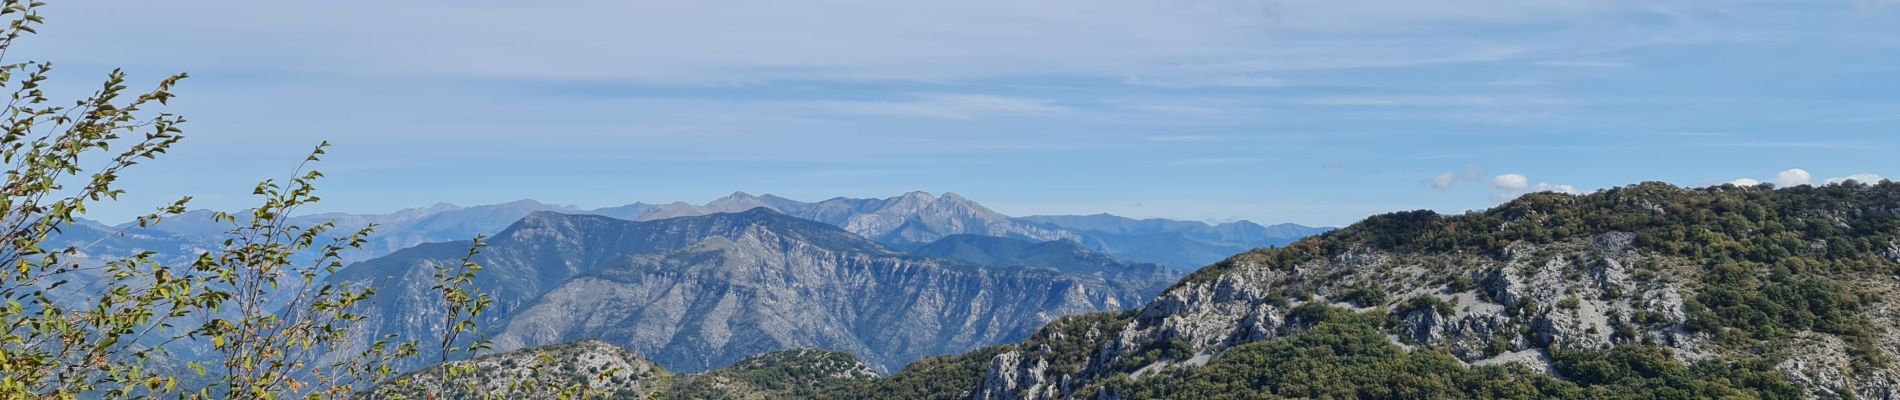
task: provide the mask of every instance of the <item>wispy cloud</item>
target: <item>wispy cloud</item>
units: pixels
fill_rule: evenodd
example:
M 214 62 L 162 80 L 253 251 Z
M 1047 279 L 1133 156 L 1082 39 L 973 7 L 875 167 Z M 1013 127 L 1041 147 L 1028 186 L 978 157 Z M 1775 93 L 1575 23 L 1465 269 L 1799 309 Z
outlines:
M 1434 189 L 1443 190 L 1448 190 L 1458 183 L 1465 182 L 1475 182 L 1483 180 L 1484 170 L 1476 166 L 1467 166 L 1462 171 L 1456 172 L 1450 171 L 1444 172 L 1435 177 L 1430 184 Z
M 1305 99 L 1297 101 L 1297 104 L 1318 106 L 1361 107 L 1491 107 L 1514 106 L 1560 106 L 1567 103 L 1563 100 L 1554 98 L 1537 96 L 1496 96 L 1460 95 L 1458 96 L 1336 96 Z
M 1486 82 L 1484 85 L 1498 87 L 1521 87 L 1542 86 L 1548 84 L 1546 80 L 1523 78 L 1515 78 L 1511 79 L 1502 79 Z
M 1533 65 L 1552 67 L 1587 68 L 1615 69 L 1630 68 L 1634 65 L 1625 62 L 1603 61 L 1571 60 L 1550 60 L 1532 62 Z
M 968 95 L 964 94 L 946 95 L 922 95 L 913 99 L 892 101 L 807 101 L 794 103 L 795 106 L 833 113 L 851 115 L 912 117 L 963 120 L 967 120 L 987 117 L 1051 115 L 1071 111 L 1068 107 L 1055 104 L 1053 100 L 984 95 Z
M 943 172 L 938 170 L 891 168 L 858 168 L 856 169 L 824 169 L 811 171 L 812 174 L 822 176 L 855 177 L 868 177 L 923 174 L 930 173 L 938 173 Z
M 1783 142 L 1725 142 L 1703 143 L 1693 144 L 1697 146 L 1718 147 L 1751 148 L 1807 149 L 1854 150 L 1872 149 L 1876 147 L 1868 143 L 1858 142 L 1806 142 L 1787 141 Z
M 1189 158 L 1157 161 L 1155 164 L 1164 165 L 1187 166 L 1213 166 L 1226 165 L 1249 164 L 1263 162 L 1267 159 L 1257 158 L 1229 158 L 1211 157 L 1209 158 Z
M 1131 76 L 1123 80 L 1128 85 L 1178 89 L 1199 88 L 1276 88 L 1286 86 L 1286 82 L 1274 77 L 1262 75 L 1217 75 L 1199 76 L 1190 75 L 1173 77 L 1153 77 Z
M 398 197 L 358 188 L 329 197 L 392 209 L 440 201 L 475 202 L 483 191 L 529 191 L 554 202 L 598 195 L 599 179 L 633 190 L 778 185 L 822 193 L 841 183 L 1026 194 L 1066 202 L 1105 198 L 1287 198 L 1287 202 L 1323 206 L 1369 198 L 1396 202 L 1350 212 L 1477 206 L 1484 197 L 1416 196 L 1425 187 L 1488 195 L 1492 176 L 1451 169 L 1466 164 L 1509 166 L 1515 171 L 1590 171 L 1571 183 L 1602 185 L 1684 176 L 1732 178 L 1758 160 L 1815 166 L 1813 180 L 1863 171 L 1885 173 L 1897 144 L 1890 123 L 1900 86 L 1870 74 L 1900 68 L 1890 53 L 1900 47 L 1900 15 L 1883 5 L 1870 14 L 1838 2 L 1522 0 L 1473 0 L 1455 8 L 1432 2 L 1289 2 L 1245 0 L 1097 0 L 910 2 L 856 0 L 680 2 L 562 1 L 548 4 L 336 1 L 294 2 L 95 0 L 47 7 L 48 29 L 9 55 L 59 62 L 64 83 L 122 65 L 141 79 L 178 70 L 194 73 L 176 110 L 193 118 L 190 146 L 171 165 L 194 182 L 167 179 L 138 188 L 158 201 L 253 184 L 254 175 L 228 178 L 226 156 L 278 145 L 297 151 L 324 138 L 338 141 L 338 181 L 408 190 Z M 1188 218 L 1201 210 L 1156 202 L 1152 213 Z M 1729 132 L 1731 137 L 1658 137 L 1656 131 Z M 1303 174 L 1287 168 L 1338 162 L 1352 168 Z M 1735 85 L 1798 76 L 1802 85 Z M 1512 191 L 1540 188 L 1535 172 Z M 1286 132 L 1315 132 L 1311 139 L 1282 140 Z M 1706 58 L 1724 60 L 1723 69 L 1694 64 Z M 284 124 L 311 118 L 324 113 L 325 124 Z M 1273 212 L 1228 210 L 1205 217 Z M 167 29 L 149 30 L 151 20 L 171 21 Z M 631 167 L 677 173 L 629 174 Z M 1773 181 L 1771 169 L 1751 179 Z
M 1146 138 L 1148 142 L 1161 143 L 1205 143 L 1229 141 L 1231 137 L 1204 135 L 1157 135 Z
M 333 74 L 539 80 L 589 80 L 682 83 L 824 80 L 950 80 L 1021 76 L 1123 76 L 1135 84 L 1168 87 L 1276 87 L 1286 84 L 1273 71 L 1402 67 L 1527 59 L 1577 51 L 1565 28 L 1527 34 L 1467 35 L 1483 28 L 1509 29 L 1527 25 L 1574 26 L 1583 21 L 1647 12 L 1644 5 L 1584 0 L 1539 1 L 1482 0 L 1463 6 L 1383 4 L 1377 7 L 1341 2 L 1262 3 L 1250 0 L 1169 1 L 1111 0 L 1062 0 L 1031 2 L 988 0 L 902 4 L 871 0 L 823 0 L 794 4 L 765 0 L 726 2 L 626 2 L 590 0 L 526 7 L 505 3 L 380 2 L 368 13 L 363 1 L 158 3 L 132 0 L 106 0 L 70 30 L 88 50 L 71 54 L 90 62 L 101 54 L 167 63 L 193 71 L 231 66 L 236 54 L 268 55 L 242 59 L 249 67 Z M 219 46 L 171 46 L 155 49 L 118 39 L 148 17 L 178 22 L 179 28 L 145 34 L 168 43 L 215 43 Z M 1650 44 L 1667 35 L 1647 31 L 1612 37 L 1622 46 Z M 1608 61 L 1541 61 L 1552 66 L 1605 66 Z M 497 26 L 560 27 L 556 29 L 491 29 Z M 1645 26 L 1651 30 L 1679 30 L 1673 26 Z M 54 17 L 78 15 L 70 7 Z

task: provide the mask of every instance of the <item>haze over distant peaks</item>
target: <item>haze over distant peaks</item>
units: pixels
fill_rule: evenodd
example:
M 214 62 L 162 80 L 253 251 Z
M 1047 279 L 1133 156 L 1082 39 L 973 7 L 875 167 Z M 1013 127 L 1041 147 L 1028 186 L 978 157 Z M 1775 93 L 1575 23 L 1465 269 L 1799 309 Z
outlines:
M 789 215 L 835 225 L 888 245 L 910 247 L 961 234 L 1009 238 L 1037 242 L 1064 239 L 1076 241 L 1088 249 L 1132 261 L 1155 263 L 1181 269 L 1196 268 L 1219 260 L 1229 255 L 1259 247 L 1276 246 L 1328 230 L 1291 224 L 1264 226 L 1246 221 L 1210 225 L 1200 222 L 1153 219 L 1139 220 L 1111 215 L 1010 217 L 952 192 L 939 195 L 916 191 L 885 199 L 863 199 L 839 197 L 810 204 L 772 195 L 755 196 L 741 191 L 699 206 L 681 202 L 658 206 L 641 219 L 649 220 L 768 207 Z
M 934 196 L 925 192 L 912 192 L 885 199 L 858 199 L 839 197 L 813 203 L 801 202 L 771 195 L 754 196 L 741 191 L 700 206 L 677 203 L 659 207 L 643 219 L 655 219 L 720 212 L 732 212 L 757 207 L 770 208 L 789 215 L 831 224 L 887 244 L 906 244 L 928 242 L 953 234 L 974 234 L 1042 240 L 1076 237 L 1064 232 L 1019 224 L 1009 217 L 953 193 Z
M 348 261 L 368 259 L 424 243 L 464 240 L 480 235 L 493 235 L 520 219 L 538 211 L 596 215 L 620 219 L 645 221 L 723 213 L 737 213 L 760 207 L 788 215 L 836 226 L 886 245 L 907 248 L 962 234 L 1010 238 L 1036 242 L 1062 239 L 1073 240 L 1090 250 L 1130 261 L 1154 263 L 1180 269 L 1196 268 L 1253 248 L 1282 245 L 1300 237 L 1324 232 L 1327 228 L 1312 228 L 1291 224 L 1264 226 L 1246 221 L 1210 225 L 1202 222 L 1155 219 L 1134 219 L 1110 215 L 1010 217 L 954 193 L 934 194 L 918 191 L 887 198 L 868 199 L 837 197 L 817 202 L 803 202 L 769 194 L 757 195 L 739 192 L 699 205 L 682 202 L 655 205 L 643 203 L 592 209 L 527 200 L 467 207 L 444 203 L 381 214 L 324 213 L 292 217 L 291 224 L 309 227 L 329 220 L 338 223 L 332 234 L 340 237 L 373 225 L 377 228 L 362 250 L 344 252 Z M 160 247 L 199 247 L 221 237 L 231 224 L 212 221 L 212 211 L 195 210 L 165 219 L 149 229 L 127 222 L 117 228 L 143 235 L 145 241 L 171 241 Z M 127 243 L 98 246 L 104 249 L 137 249 L 137 245 Z
M 752 354 L 806 347 L 835 349 L 855 354 L 881 370 L 891 371 L 919 358 L 1020 339 L 1057 316 L 1123 309 L 1149 299 L 1179 275 L 1153 267 L 1118 274 L 1114 260 L 1103 258 L 1089 275 L 1011 265 L 991 266 L 904 254 L 832 225 L 785 215 L 762 206 L 740 212 L 640 221 L 542 211 L 529 214 L 494 237 L 475 260 L 485 268 L 474 282 L 497 300 L 483 316 L 499 351 L 584 339 L 600 339 L 632 349 L 675 371 L 699 371 L 728 365 Z M 466 252 L 467 242 L 425 244 L 344 268 L 329 279 L 379 287 L 374 304 L 362 312 L 378 334 L 428 335 L 439 317 L 430 306 L 432 263 L 455 262 Z

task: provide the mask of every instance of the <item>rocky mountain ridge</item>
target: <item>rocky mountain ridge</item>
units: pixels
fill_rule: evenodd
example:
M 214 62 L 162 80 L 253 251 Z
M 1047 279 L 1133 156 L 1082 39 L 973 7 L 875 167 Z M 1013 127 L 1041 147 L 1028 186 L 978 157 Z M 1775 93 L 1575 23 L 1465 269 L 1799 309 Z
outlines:
M 1079 237 L 1073 233 L 1018 223 L 1011 218 L 953 193 L 936 196 L 923 192 L 912 192 L 886 199 L 856 199 L 840 197 L 814 203 L 799 202 L 772 195 L 757 196 L 739 192 L 700 206 L 678 203 L 658 207 L 653 213 L 643 218 L 648 220 L 765 207 L 790 215 L 834 225 L 882 243 L 903 246 L 933 241 L 949 235 L 972 234 L 1040 241 Z
M 1900 300 L 1886 294 L 1900 288 L 1900 183 L 1783 188 L 1727 186 L 1688 189 L 1652 182 L 1582 195 L 1534 193 L 1487 211 L 1448 216 L 1426 211 L 1386 214 L 1286 247 L 1245 252 L 1190 275 L 1138 310 L 1071 316 L 1049 324 L 1022 342 L 919 361 L 888 377 L 845 381 L 789 398 L 1052 399 L 1321 397 L 1326 398 L 1897 398 Z
M 768 194 L 760 196 L 740 192 L 700 205 L 674 203 L 655 207 L 645 220 L 767 207 L 789 215 L 835 225 L 888 245 L 906 249 L 954 235 L 970 234 L 1032 241 L 1073 240 L 1094 251 L 1129 261 L 1155 263 L 1183 270 L 1203 266 L 1232 254 L 1260 247 L 1284 245 L 1296 239 L 1330 229 L 1284 224 L 1267 227 L 1244 221 L 1215 225 L 1197 222 L 1156 219 L 1138 220 L 1109 215 L 1009 217 L 951 192 L 935 196 L 921 191 L 884 199 L 859 199 L 839 197 L 810 204 Z
M 1171 282 L 1177 274 L 1171 269 L 1157 264 L 1124 262 L 1089 250 L 1076 241 L 1064 239 L 1039 242 L 988 236 L 962 234 L 950 236 L 906 250 L 912 255 L 962 260 L 981 265 L 1047 268 L 1066 273 L 1085 275 L 1124 276 L 1151 276 Z
M 1021 345 L 995 355 L 975 398 L 1119 397 L 1116 393 L 1141 388 L 1139 375 L 1199 373 L 1194 368 L 1243 345 L 1273 341 L 1311 327 L 1301 313 L 1314 305 L 1389 312 L 1392 320 L 1384 330 L 1393 342 L 1422 352 L 1437 349 L 1471 366 L 1513 365 L 1563 376 L 1580 373 L 1577 359 L 1604 352 L 1655 349 L 1681 365 L 1727 365 L 1771 377 L 1762 382 L 1734 382 L 1733 393 L 1767 395 L 1786 385 L 1816 397 L 1894 398 L 1900 372 L 1889 356 L 1900 350 L 1900 333 L 1893 329 L 1900 299 L 1883 295 L 1899 285 L 1900 259 L 1892 249 L 1900 242 L 1900 184 L 1840 185 L 1772 190 L 1753 187 L 1678 188 L 1663 184 L 1644 184 L 1581 196 L 1536 193 L 1483 213 L 1446 217 L 1423 211 L 1376 216 L 1351 227 L 1281 249 L 1250 251 L 1195 273 L 1123 321 L 1102 324 L 1079 356 Z
M 363 248 L 344 252 L 346 261 L 366 260 L 425 243 L 467 240 L 477 235 L 493 235 L 532 212 L 549 211 L 645 221 L 720 213 L 735 213 L 763 207 L 801 218 L 827 223 L 891 246 L 910 247 L 958 234 L 972 234 L 1037 241 L 1075 239 L 1089 249 L 1132 261 L 1156 263 L 1179 269 L 1197 268 L 1229 255 L 1258 247 L 1283 245 L 1296 238 L 1325 231 L 1286 223 L 1268 227 L 1244 221 L 1214 225 L 1196 222 L 1155 219 L 1137 220 L 1109 215 L 1010 217 L 950 192 L 937 197 L 920 191 L 882 199 L 833 198 L 811 204 L 768 194 L 756 196 L 740 192 L 701 205 L 679 202 L 658 205 L 639 203 L 592 209 L 527 200 L 467 207 L 444 203 L 380 214 L 322 213 L 292 217 L 288 223 L 304 227 L 334 221 L 333 236 L 346 235 L 374 224 L 378 228 Z M 171 250 L 201 248 L 219 242 L 231 224 L 212 220 L 212 210 L 192 210 L 144 228 L 132 222 L 111 226 L 89 242 L 69 241 L 90 247 L 98 257 L 122 257 L 142 249 L 152 249 L 188 261 L 196 252 Z M 84 221 L 102 227 L 107 225 Z
M 1176 277 L 1172 274 L 1072 275 L 1045 269 L 979 265 L 954 260 L 912 257 L 833 226 L 757 208 L 745 212 L 641 221 L 541 212 L 530 214 L 492 239 L 475 261 L 485 266 L 475 284 L 497 300 L 483 320 L 500 351 L 585 339 L 602 339 L 631 348 L 676 371 L 699 371 L 724 366 L 752 354 L 802 347 L 818 347 L 853 352 L 887 372 L 922 356 L 961 352 L 975 347 L 1020 339 L 1058 316 L 1130 307 L 1149 297 Z M 387 334 L 428 338 L 443 326 L 433 304 L 431 264 L 459 262 L 469 243 L 430 243 L 350 266 L 334 274 L 331 280 L 379 287 L 375 305 L 363 311 L 372 326 L 359 337 Z
M 796 349 L 750 356 L 726 368 L 695 374 L 672 373 L 626 349 L 596 339 L 524 349 L 455 362 L 405 374 L 371 388 L 360 397 L 367 399 L 415 399 L 433 395 L 444 398 L 462 398 L 486 395 L 530 399 L 585 398 L 694 399 L 740 399 L 809 398 L 821 390 L 878 377 L 872 369 L 846 353 L 811 349 Z

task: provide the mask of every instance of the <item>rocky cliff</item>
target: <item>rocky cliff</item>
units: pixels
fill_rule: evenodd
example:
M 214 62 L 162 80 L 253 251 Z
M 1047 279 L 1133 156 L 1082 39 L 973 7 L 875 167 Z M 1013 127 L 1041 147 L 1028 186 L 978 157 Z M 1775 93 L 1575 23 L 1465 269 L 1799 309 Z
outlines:
M 1678 188 L 1661 184 L 1644 184 L 1581 196 L 1534 194 L 1486 212 L 1448 217 L 1424 211 L 1377 216 L 1343 230 L 1279 249 L 1247 252 L 1195 273 L 1126 319 L 1099 321 L 1069 350 L 1051 349 L 1045 334 L 992 355 L 981 383 L 969 390 L 973 398 L 1117 397 L 1182 389 L 1183 381 L 1206 385 L 1214 372 L 1197 366 L 1233 360 L 1234 352 L 1302 333 L 1316 325 L 1312 307 L 1329 307 L 1385 316 L 1375 326 L 1394 345 L 1425 353 L 1438 352 L 1474 369 L 1513 366 L 1566 378 L 1581 392 L 1637 396 L 1643 391 L 1601 391 L 1632 384 L 1594 367 L 1621 354 L 1666 354 L 1642 364 L 1751 377 L 1664 382 L 1667 374 L 1635 376 L 1653 380 L 1641 390 L 1676 387 L 1683 392 L 1773 397 L 1785 387 L 1816 397 L 1894 398 L 1900 372 L 1891 355 L 1900 350 L 1899 299 L 1889 295 L 1900 281 L 1893 243 L 1900 241 L 1900 184 L 1884 183 L 1872 186 L 1841 185 L 1771 190 L 1759 187 Z M 1156 392 L 1142 381 L 1171 387 Z M 1291 386 L 1254 385 L 1260 391 Z M 1572 393 L 1550 388 L 1544 395 Z
M 1015 266 L 988 267 L 960 261 L 909 256 L 833 226 L 757 208 L 746 212 L 634 222 L 594 216 L 533 213 L 491 240 L 475 261 L 485 266 L 474 283 L 497 300 L 481 321 L 501 351 L 586 339 L 599 339 L 631 348 L 675 371 L 701 371 L 730 364 L 748 355 L 793 348 L 816 347 L 850 352 L 887 371 L 928 355 L 957 353 L 980 346 L 1017 340 L 1059 316 L 1122 309 L 1138 304 L 1172 279 L 1172 275 L 1086 275 Z M 390 333 L 405 337 L 435 337 L 444 324 L 433 289 L 432 265 L 459 261 L 469 243 L 443 243 L 420 246 L 342 269 L 331 279 L 379 288 L 374 305 L 362 311 L 370 321 L 357 340 Z
M 730 364 L 747 355 L 805 346 L 856 353 L 876 368 L 889 371 L 923 356 L 957 353 L 983 345 L 1020 339 L 1056 317 L 1126 307 L 1140 303 L 1168 281 L 1169 275 L 1113 276 L 1069 274 L 1039 269 L 979 266 L 947 260 L 910 257 L 886 251 L 867 241 L 850 245 L 815 243 L 763 224 L 728 237 L 713 237 L 679 250 L 645 254 L 616 261 L 565 281 L 513 316 L 495 338 L 498 350 L 595 337 L 631 348 L 677 371 L 699 371 Z
M 476 398 L 545 399 L 576 398 L 675 399 L 749 399 L 808 398 L 823 390 L 877 377 L 870 368 L 846 353 L 809 349 L 797 349 L 751 356 L 729 367 L 699 374 L 683 375 L 670 372 L 626 349 L 596 340 L 584 340 L 571 343 L 531 348 L 449 363 L 402 375 L 380 384 L 359 395 L 366 399 Z

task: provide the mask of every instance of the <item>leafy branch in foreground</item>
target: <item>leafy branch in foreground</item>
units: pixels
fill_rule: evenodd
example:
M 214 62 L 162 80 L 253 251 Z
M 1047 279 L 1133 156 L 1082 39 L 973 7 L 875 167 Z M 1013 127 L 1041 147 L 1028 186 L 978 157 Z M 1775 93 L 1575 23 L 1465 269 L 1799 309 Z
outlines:
M 338 236 L 333 222 L 299 227 L 288 218 L 302 206 L 319 202 L 314 184 L 323 174 L 304 169 L 323 155 L 328 143 L 317 146 L 285 183 L 266 180 L 252 190 L 263 204 L 239 214 L 217 213 L 214 220 L 231 226 L 219 247 L 202 252 L 188 265 L 164 265 L 152 250 L 114 259 L 89 256 L 89 243 L 60 247 L 51 241 L 94 205 L 116 201 L 125 191 L 115 186 L 123 171 L 165 153 L 183 138 L 179 115 L 146 113 L 145 108 L 166 105 L 185 73 L 166 77 L 147 92 L 130 92 L 123 71 L 110 72 L 100 90 L 62 107 L 44 91 L 50 62 L 0 63 L 0 88 L 9 89 L 0 154 L 6 170 L 0 193 L 0 335 L 0 399 L 139 398 L 345 398 L 394 374 L 390 364 L 418 354 L 418 338 L 382 337 L 359 349 L 346 342 L 363 317 L 352 312 L 373 297 L 375 289 L 325 281 L 342 263 L 341 252 L 362 247 L 375 226 Z M 445 354 L 485 349 L 482 341 L 458 349 L 460 334 L 476 332 L 474 319 L 492 300 L 472 288 L 471 279 L 480 267 L 466 258 L 460 267 L 438 271 L 451 325 L 441 343 Z M 17 39 L 36 32 L 42 1 L 3 0 L 0 4 L 0 62 Z M 185 212 L 189 196 L 136 219 L 139 227 L 150 227 Z

